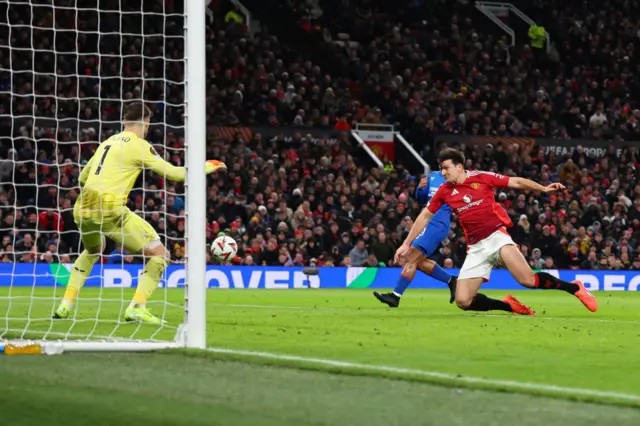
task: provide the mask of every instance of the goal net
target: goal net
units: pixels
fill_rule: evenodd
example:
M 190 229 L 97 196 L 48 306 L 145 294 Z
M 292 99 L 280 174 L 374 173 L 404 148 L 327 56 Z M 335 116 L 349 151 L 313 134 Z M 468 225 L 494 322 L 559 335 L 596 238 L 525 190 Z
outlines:
M 184 344 L 184 326 L 188 299 L 185 295 L 187 269 L 186 204 L 185 185 L 168 181 L 149 171 L 141 172 L 128 200 L 128 207 L 154 227 L 171 255 L 171 262 L 147 306 L 164 321 L 162 326 L 126 322 L 123 317 L 135 291 L 145 260 L 142 255 L 130 253 L 107 239 L 107 246 L 82 289 L 68 319 L 51 319 L 65 292 L 73 262 L 83 248 L 72 210 L 80 191 L 78 180 L 80 171 L 100 143 L 122 129 L 122 112 L 128 101 L 143 100 L 153 111 L 152 124 L 147 139 L 165 159 L 175 165 L 186 165 L 189 146 L 185 143 L 187 107 L 185 13 L 182 0 L 11 0 L 0 4 L 0 261 L 0 326 L 0 341 L 25 340 L 67 342 L 66 348 L 106 348 L 153 349 Z M 102 342 L 102 346 L 86 345 L 90 342 Z

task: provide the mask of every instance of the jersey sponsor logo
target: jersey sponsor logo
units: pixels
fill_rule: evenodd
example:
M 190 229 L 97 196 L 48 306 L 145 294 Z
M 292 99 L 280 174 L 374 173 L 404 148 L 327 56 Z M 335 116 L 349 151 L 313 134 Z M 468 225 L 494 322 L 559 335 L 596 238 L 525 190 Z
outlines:
M 480 185 L 479 183 L 473 183 L 472 182 L 471 187 L 475 190 L 479 189 Z
M 469 202 L 470 204 L 472 200 L 471 196 L 467 195 L 464 195 L 463 197 L 463 201 L 468 204 Z
M 484 199 L 480 199 L 482 200 L 475 201 L 470 203 L 466 205 L 456 209 L 456 212 L 460 213 L 472 207 L 474 207 L 480 205 L 482 202 L 483 204 Z
M 454 189 L 451 194 L 453 197 L 453 195 L 457 195 L 459 192 L 455 189 Z

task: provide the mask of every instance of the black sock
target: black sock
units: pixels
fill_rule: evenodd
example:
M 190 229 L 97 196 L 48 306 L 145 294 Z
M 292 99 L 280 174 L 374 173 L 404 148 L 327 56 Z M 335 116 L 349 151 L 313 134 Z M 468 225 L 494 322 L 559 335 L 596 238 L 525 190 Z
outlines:
M 556 278 L 550 274 L 543 272 L 537 272 L 536 275 L 536 283 L 535 288 L 544 289 L 553 289 L 562 290 L 572 294 L 576 293 L 579 289 L 579 286 L 576 284 L 560 280 Z
M 454 302 L 455 301 L 455 297 L 457 284 L 457 278 L 456 276 L 452 276 L 447 284 L 449 288 L 450 292 L 450 298 L 449 302 L 450 304 Z
M 469 307 L 464 310 L 471 311 L 482 311 L 499 310 L 503 311 L 512 312 L 511 306 L 507 303 L 503 301 L 495 299 L 490 298 L 483 294 L 478 293 L 473 300 Z

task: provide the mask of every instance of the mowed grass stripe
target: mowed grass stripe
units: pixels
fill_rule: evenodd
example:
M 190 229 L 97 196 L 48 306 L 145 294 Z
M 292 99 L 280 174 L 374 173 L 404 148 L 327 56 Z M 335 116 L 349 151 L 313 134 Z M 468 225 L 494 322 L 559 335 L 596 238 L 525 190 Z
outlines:
M 327 426 L 341 425 L 364 426 L 484 426 L 518 425 L 523 426 L 597 426 L 601 425 L 636 426 L 640 423 L 640 409 L 608 406 L 511 393 L 472 389 L 448 388 L 415 381 L 391 380 L 383 377 L 337 374 L 185 356 L 180 352 L 176 354 L 74 354 L 58 357 L 5 357 L 0 364 L 0 413 L 2 426 L 39 426 L 43 424 L 55 426 L 136 426 L 153 424 L 179 426 Z
M 625 406 L 640 407 L 640 395 L 580 388 L 563 387 L 550 384 L 523 382 L 456 375 L 446 373 L 402 368 L 382 365 L 371 365 L 342 361 L 263 352 L 230 349 L 210 347 L 206 350 L 223 358 L 250 360 L 255 358 L 271 361 L 276 365 L 305 368 L 313 370 L 325 370 L 329 372 L 359 375 L 375 375 L 389 378 L 414 380 L 450 386 L 458 386 L 491 390 L 508 391 L 541 396 L 558 397 L 565 399 L 589 402 L 606 403 Z

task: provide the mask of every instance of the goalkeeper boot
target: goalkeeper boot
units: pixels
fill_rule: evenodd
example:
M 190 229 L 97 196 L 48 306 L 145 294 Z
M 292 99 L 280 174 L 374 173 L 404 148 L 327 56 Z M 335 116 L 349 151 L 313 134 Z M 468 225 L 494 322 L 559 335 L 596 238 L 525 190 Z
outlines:
M 153 315 L 148 308 L 134 307 L 128 307 L 125 312 L 124 319 L 128 322 L 140 322 L 150 324 L 164 324 L 165 321 Z
M 69 316 L 70 312 L 70 308 L 64 302 L 59 305 L 59 306 L 54 313 L 52 317 L 54 319 L 67 319 Z

